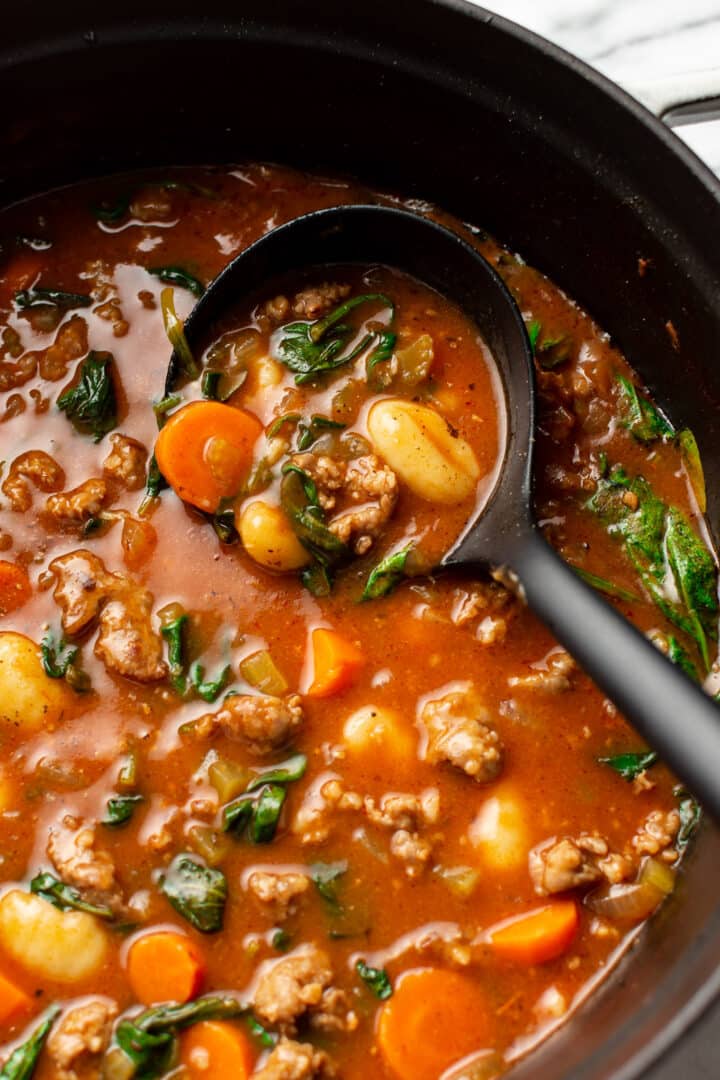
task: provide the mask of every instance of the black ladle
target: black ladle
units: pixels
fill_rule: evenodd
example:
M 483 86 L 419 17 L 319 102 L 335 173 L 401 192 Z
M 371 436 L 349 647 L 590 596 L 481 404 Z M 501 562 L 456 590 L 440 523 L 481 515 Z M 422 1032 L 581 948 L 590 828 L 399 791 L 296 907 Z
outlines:
M 508 428 L 503 462 L 495 488 L 479 513 L 440 564 L 472 571 L 503 570 L 536 614 L 719 822 L 720 818 L 720 708 L 572 570 L 542 538 L 533 516 L 532 459 L 534 442 L 535 398 L 533 356 L 520 312 L 500 277 L 480 254 L 454 233 L 419 215 L 387 206 L 342 206 L 305 215 L 271 231 L 236 257 L 212 282 L 184 326 L 190 345 L 200 344 L 214 322 L 232 306 L 283 274 L 336 264 L 386 265 L 410 274 L 456 303 L 476 324 L 492 352 L 504 385 Z M 178 373 L 178 359 L 172 355 L 165 390 L 171 393 Z

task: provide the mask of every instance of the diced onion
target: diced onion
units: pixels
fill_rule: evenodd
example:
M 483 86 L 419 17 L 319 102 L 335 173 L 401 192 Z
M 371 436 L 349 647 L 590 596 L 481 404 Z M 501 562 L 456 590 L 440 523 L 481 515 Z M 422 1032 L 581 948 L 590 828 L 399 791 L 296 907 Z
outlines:
M 438 877 L 453 895 L 460 899 L 468 899 L 475 889 L 480 877 L 480 870 L 467 866 L 454 866 L 450 867 L 440 866 L 435 871 Z
M 243 679 L 253 687 L 267 694 L 280 695 L 287 690 L 288 684 L 267 650 L 261 650 L 244 659 L 239 666 Z
M 630 884 L 618 884 L 592 892 L 586 899 L 587 906 L 594 912 L 607 918 L 634 921 L 639 921 L 649 916 L 665 897 L 665 893 L 650 882 L 637 882 Z
M 669 895 L 674 891 L 675 883 L 675 872 L 670 865 L 648 856 L 643 862 L 638 881 L 642 883 L 647 883 L 652 885 L 665 895 Z

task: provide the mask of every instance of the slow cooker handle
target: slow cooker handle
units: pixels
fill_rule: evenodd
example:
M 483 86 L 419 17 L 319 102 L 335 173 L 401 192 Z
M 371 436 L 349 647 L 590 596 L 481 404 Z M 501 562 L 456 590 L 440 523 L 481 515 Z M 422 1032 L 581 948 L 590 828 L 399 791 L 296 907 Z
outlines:
M 620 81 L 622 88 L 658 117 L 672 127 L 720 118 L 720 67 L 674 75 L 661 79 L 642 82 Z

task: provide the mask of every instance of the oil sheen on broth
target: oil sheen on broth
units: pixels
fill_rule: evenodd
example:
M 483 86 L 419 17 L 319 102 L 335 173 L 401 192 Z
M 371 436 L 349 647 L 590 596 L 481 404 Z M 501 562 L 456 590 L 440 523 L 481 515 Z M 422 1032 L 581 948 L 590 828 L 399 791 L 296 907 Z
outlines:
M 476 329 L 456 307 L 414 280 L 382 266 L 314 269 L 239 299 L 194 355 L 184 348 L 181 322 L 204 287 L 241 248 L 296 214 L 340 203 L 395 200 L 272 165 L 121 176 L 41 196 L 0 215 L 0 458 L 0 653 L 2 768 L 0 775 L 0 1050 L 38 1077 L 226 1076 L 489 1080 L 533 1049 L 608 971 L 674 886 L 699 809 L 544 627 L 498 582 L 431 572 L 494 483 L 504 440 L 504 401 L 491 356 Z M 657 411 L 621 354 L 589 317 L 548 280 L 480 232 L 415 202 L 412 207 L 460 231 L 497 267 L 521 307 L 535 351 L 539 394 L 536 512 L 547 537 L 579 572 L 699 682 L 712 673 L 718 636 L 715 557 L 705 543 L 703 475 L 693 438 Z M 162 398 L 171 342 L 184 360 L 171 394 Z

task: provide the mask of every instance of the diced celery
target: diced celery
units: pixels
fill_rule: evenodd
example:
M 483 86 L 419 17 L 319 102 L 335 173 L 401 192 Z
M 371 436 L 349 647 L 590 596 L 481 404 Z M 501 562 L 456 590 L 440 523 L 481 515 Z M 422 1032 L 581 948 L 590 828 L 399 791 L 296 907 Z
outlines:
M 242 677 L 253 687 L 267 694 L 282 695 L 288 688 L 287 682 L 275 664 L 268 650 L 261 650 L 244 659 L 239 666 Z

